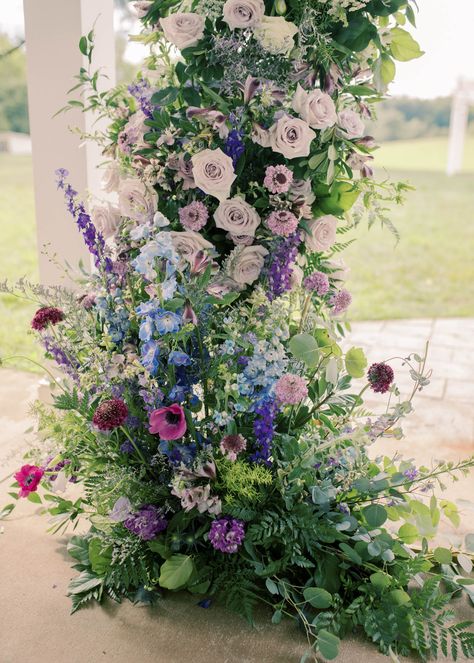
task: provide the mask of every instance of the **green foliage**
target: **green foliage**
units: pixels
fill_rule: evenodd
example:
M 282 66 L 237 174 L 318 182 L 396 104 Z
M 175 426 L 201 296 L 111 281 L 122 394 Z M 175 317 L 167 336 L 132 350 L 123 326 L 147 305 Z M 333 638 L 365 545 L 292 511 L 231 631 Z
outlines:
M 189 556 L 180 554 L 176 554 L 165 561 L 161 567 L 159 582 L 160 586 L 165 588 L 174 590 L 182 588 L 189 582 L 194 570 L 194 564 L 192 558 Z
M 223 459 L 217 461 L 218 475 L 218 482 L 224 493 L 224 501 L 226 505 L 233 506 L 240 503 L 243 506 L 263 500 L 269 493 L 269 488 L 273 481 L 272 473 L 269 469 L 262 465 L 252 465 L 239 461 L 232 462 Z

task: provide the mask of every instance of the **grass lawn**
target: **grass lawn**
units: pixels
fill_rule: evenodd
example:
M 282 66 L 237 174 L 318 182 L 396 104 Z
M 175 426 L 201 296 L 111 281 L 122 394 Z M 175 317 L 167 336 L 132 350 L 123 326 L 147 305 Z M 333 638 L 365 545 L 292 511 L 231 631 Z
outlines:
M 391 217 L 401 234 L 401 240 L 397 245 L 391 234 L 376 227 L 369 231 L 362 226 L 357 229 L 357 241 L 346 250 L 344 259 L 352 269 L 348 286 L 354 297 L 350 319 L 368 319 L 428 317 L 474 316 L 474 152 L 474 137 L 470 137 L 466 149 L 463 174 L 450 178 L 444 175 L 447 146 L 446 137 L 387 143 L 375 154 L 379 173 L 386 167 L 393 179 L 409 180 L 417 189 L 409 193 L 406 206 L 394 209 Z M 0 279 L 14 280 L 24 275 L 37 279 L 37 269 L 31 163 L 30 157 L 14 157 L 0 154 Z M 0 357 L 12 354 L 25 354 L 35 359 L 41 356 L 33 337 L 29 332 L 29 323 L 34 307 L 9 296 L 0 296 Z M 31 370 L 31 365 L 18 361 L 14 364 Z

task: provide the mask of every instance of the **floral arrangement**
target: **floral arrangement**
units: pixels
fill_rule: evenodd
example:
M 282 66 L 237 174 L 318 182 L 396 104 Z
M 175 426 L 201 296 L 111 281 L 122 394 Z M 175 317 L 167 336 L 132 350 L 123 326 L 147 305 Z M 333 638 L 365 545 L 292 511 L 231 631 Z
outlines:
M 274 623 L 291 616 L 305 629 L 309 649 L 303 660 L 319 655 L 336 659 L 340 637 L 357 627 L 394 661 L 414 650 L 424 659 L 443 654 L 473 656 L 474 640 L 467 623 L 454 624 L 449 599 L 464 590 L 472 595 L 470 557 L 442 548 L 428 549 L 441 515 L 458 522 L 456 506 L 432 495 L 442 473 L 467 472 L 473 461 L 416 468 L 390 451 L 390 440 L 401 437 L 400 420 L 411 412 L 413 395 L 429 383 L 425 355 L 400 358 L 414 380 L 412 394 L 402 398 L 387 360 L 369 366 L 361 348 L 341 349 L 351 297 L 345 286 L 347 269 L 339 255 L 362 216 L 389 226 L 387 201 L 400 202 L 406 185 L 372 179 L 374 141 L 363 128 L 395 73 L 395 63 L 422 55 L 404 24 L 415 20 L 410 0 L 146 0 L 133 3 L 144 24 L 138 39 L 150 45 L 150 54 L 134 84 L 102 93 L 98 71 L 81 69 L 76 88 L 83 93 L 67 105 L 92 109 L 111 120 L 107 130 L 88 136 L 101 144 L 105 161 L 104 188 L 109 200 L 85 206 L 64 168 L 57 171 L 58 188 L 92 255 L 94 270 L 79 277 L 80 293 L 20 283 L 20 288 L 41 305 L 31 322 L 48 356 L 61 368 L 53 408 L 36 404 L 42 443 L 14 477 L 20 496 L 41 504 L 52 517 L 54 532 L 85 517 L 91 525 L 88 534 L 72 537 L 68 548 L 79 574 L 69 586 L 74 611 L 92 599 L 151 601 L 163 590 L 188 589 L 207 608 L 215 595 L 250 620 L 259 600 L 272 607 Z M 362 395 L 367 388 L 389 398 L 380 415 L 365 410 Z M 373 460 L 367 450 L 380 437 L 387 438 L 387 455 Z M 95 34 L 89 33 L 78 45 L 91 66 Z M 69 481 L 82 485 L 80 496 L 72 501 L 61 494 Z

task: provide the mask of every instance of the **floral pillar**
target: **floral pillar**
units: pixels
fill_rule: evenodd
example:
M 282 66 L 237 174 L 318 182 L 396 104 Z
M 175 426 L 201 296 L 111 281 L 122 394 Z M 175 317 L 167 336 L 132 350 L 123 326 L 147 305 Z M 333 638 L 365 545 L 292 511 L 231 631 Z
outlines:
M 115 74 L 113 18 L 113 0 L 24 0 L 25 25 L 27 52 L 29 112 L 32 142 L 38 250 L 41 281 L 46 284 L 68 283 L 68 279 L 49 257 L 56 254 L 75 269 L 81 260 L 87 269 L 90 264 L 89 255 L 74 225 L 68 220 L 62 196 L 56 190 L 54 170 L 60 167 L 68 169 L 80 190 L 86 189 L 93 195 L 99 193 L 99 175 L 95 167 L 104 159 L 95 143 L 82 144 L 79 133 L 88 133 L 100 128 L 93 115 L 76 109 L 54 116 L 64 105 L 67 90 L 75 84 L 73 73 L 88 65 L 87 58 L 79 51 L 79 39 L 94 27 L 95 36 L 94 65 L 109 77 L 103 79 L 102 88 L 114 85 Z M 72 132 L 70 128 L 78 128 L 80 132 Z

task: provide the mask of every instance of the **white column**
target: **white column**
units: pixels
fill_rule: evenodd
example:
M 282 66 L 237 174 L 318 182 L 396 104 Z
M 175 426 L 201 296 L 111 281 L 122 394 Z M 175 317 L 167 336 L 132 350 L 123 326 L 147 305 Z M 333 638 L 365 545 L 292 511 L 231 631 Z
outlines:
M 451 109 L 449 133 L 448 154 L 446 175 L 451 176 L 461 171 L 464 151 L 465 136 L 468 120 L 468 97 L 464 82 L 461 80 L 458 84 L 457 88 L 453 95 Z
M 56 266 L 41 252 L 46 244 L 50 254 L 56 254 L 59 262 L 66 261 L 75 268 L 81 259 L 86 267 L 90 265 L 89 254 L 71 216 L 65 208 L 63 193 L 56 188 L 54 171 L 61 166 L 69 171 L 71 184 L 83 196 L 100 193 L 99 176 L 94 167 L 104 160 L 94 142 L 82 145 L 78 135 L 71 133 L 69 127 L 78 127 L 83 131 L 90 131 L 94 117 L 77 109 L 52 117 L 67 101 L 66 91 L 75 85 L 74 77 L 82 66 L 87 68 L 87 60 L 79 51 L 79 39 L 94 27 L 95 45 L 92 64 L 94 70 L 100 68 L 109 78 L 101 83 L 103 90 L 115 84 L 115 56 L 113 22 L 113 0 L 24 0 L 30 130 L 32 139 L 33 163 L 40 275 L 42 283 L 71 285 Z

